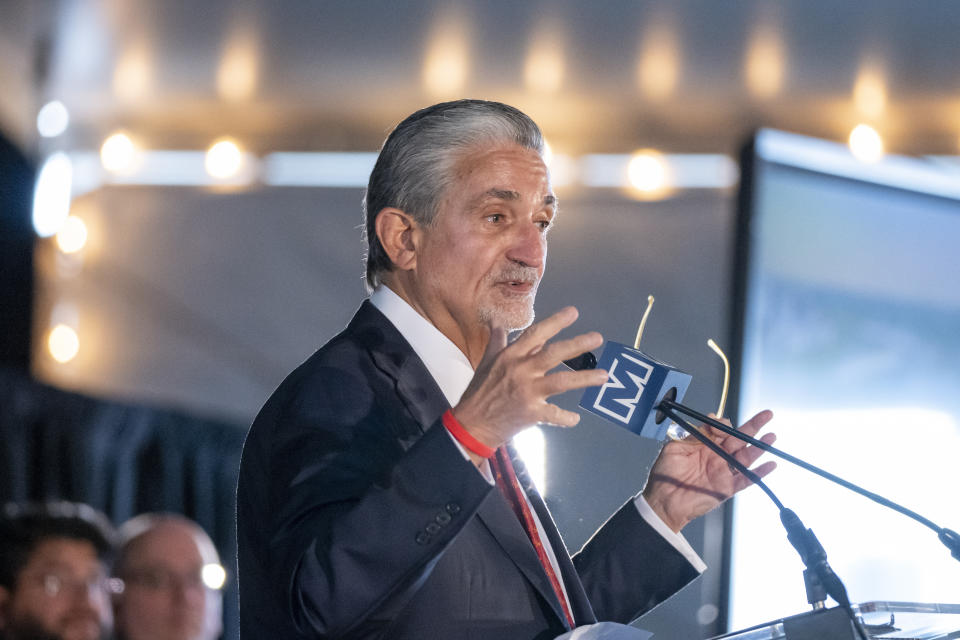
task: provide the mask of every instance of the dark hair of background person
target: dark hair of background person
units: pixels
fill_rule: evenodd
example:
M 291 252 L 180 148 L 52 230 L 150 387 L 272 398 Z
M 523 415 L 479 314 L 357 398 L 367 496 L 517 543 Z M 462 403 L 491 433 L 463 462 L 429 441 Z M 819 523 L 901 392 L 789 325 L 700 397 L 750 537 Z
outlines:
M 31 555 L 38 545 L 50 538 L 63 538 L 90 542 L 95 549 L 99 560 L 109 565 L 112 561 L 115 549 L 115 532 L 111 524 L 103 514 L 87 504 L 61 501 L 37 504 L 20 504 L 12 503 L 5 505 L 0 516 L 0 586 L 12 591 L 16 584 L 18 575 L 27 564 Z

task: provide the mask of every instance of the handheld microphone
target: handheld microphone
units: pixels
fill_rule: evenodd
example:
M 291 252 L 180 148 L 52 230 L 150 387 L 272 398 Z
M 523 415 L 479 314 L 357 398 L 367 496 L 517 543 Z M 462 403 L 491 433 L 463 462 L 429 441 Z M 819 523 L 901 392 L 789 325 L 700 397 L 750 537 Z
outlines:
M 595 355 L 592 352 L 588 351 L 580 355 L 570 359 L 563 361 L 563 364 L 575 371 L 594 369 L 597 367 L 597 360 Z

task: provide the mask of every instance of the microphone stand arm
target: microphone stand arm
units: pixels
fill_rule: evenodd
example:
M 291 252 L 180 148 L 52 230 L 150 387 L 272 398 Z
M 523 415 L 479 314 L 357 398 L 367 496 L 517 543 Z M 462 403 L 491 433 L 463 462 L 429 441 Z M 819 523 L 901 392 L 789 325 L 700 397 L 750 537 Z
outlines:
M 823 609 L 827 593 L 845 610 L 861 640 L 867 640 L 867 636 L 854 613 L 845 588 L 842 582 L 829 565 L 825 551 L 812 531 L 804 526 L 797 515 L 785 506 L 758 476 L 728 452 L 706 435 L 702 433 L 674 411 L 674 406 L 682 406 L 675 402 L 663 400 L 657 408 L 696 439 L 763 490 L 779 509 L 781 521 L 787 532 L 788 540 L 797 551 L 806 568 L 803 573 L 808 602 L 817 610 Z
M 678 412 L 700 421 L 722 432 L 761 449 L 802 468 L 911 518 L 936 532 L 940 541 L 948 548 L 954 558 L 960 561 L 960 534 L 950 529 L 942 527 L 913 511 L 875 493 L 871 492 L 805 461 L 754 438 L 720 421 L 672 400 L 664 398 L 659 404 L 657 409 L 667 414 L 682 427 L 689 432 L 687 428 L 674 417 Z

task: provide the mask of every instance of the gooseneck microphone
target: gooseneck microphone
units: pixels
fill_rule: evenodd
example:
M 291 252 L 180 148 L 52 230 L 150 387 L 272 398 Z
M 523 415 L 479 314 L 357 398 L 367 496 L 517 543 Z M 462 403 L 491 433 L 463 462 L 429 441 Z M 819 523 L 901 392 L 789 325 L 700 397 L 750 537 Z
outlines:
M 911 510 L 880 495 L 869 491 L 805 461 L 765 443 L 702 413 L 689 408 L 670 399 L 665 398 L 658 405 L 662 412 L 665 409 L 677 411 L 711 426 L 722 432 L 763 450 L 865 497 L 877 503 L 909 517 L 936 532 L 940 541 L 948 548 L 955 559 L 960 560 L 960 534 L 950 529 L 942 527 Z
M 905 515 L 936 532 L 939 540 L 950 550 L 952 557 L 960 561 L 960 533 L 938 525 L 929 519 L 895 502 L 848 481 L 762 441 L 752 437 L 709 416 L 676 402 L 677 392 L 672 388 L 662 393 L 658 401 L 650 410 L 656 413 L 650 419 L 659 426 L 668 417 L 676 423 L 688 433 L 694 436 L 694 429 L 686 423 L 676 418 L 677 411 L 751 445 L 761 449 L 886 507 Z M 595 368 L 597 360 L 592 352 L 586 352 L 563 363 L 575 370 Z M 753 481 L 770 495 L 769 491 L 752 472 L 743 474 Z M 620 399 L 612 401 L 625 406 L 630 403 Z M 743 473 L 742 465 L 727 461 Z M 589 410 L 609 420 L 609 418 L 587 406 Z M 638 398 L 643 392 L 643 388 L 638 386 Z M 620 426 L 629 426 L 624 422 L 614 422 Z M 782 509 L 782 505 L 771 496 L 778 507 Z M 718 450 L 711 447 L 719 455 L 723 456 Z M 639 404 L 635 398 L 632 406 Z
M 781 522 L 787 532 L 788 540 L 798 553 L 805 567 L 803 574 L 805 588 L 808 602 L 816 610 L 823 609 L 826 596 L 830 595 L 846 613 L 860 640 L 868 640 L 867 635 L 854 612 L 845 587 L 827 562 L 827 555 L 812 530 L 805 527 L 795 512 L 785 507 L 770 488 L 752 471 L 707 436 L 691 425 L 673 409 L 684 406 L 670 400 L 662 400 L 658 408 L 658 418 L 662 420 L 668 417 L 675 422 L 691 436 L 698 440 L 727 462 L 731 467 L 746 477 L 763 490 L 779 510 Z M 664 406 L 664 402 L 669 402 L 671 406 Z
M 737 430 L 709 416 L 685 406 L 679 402 L 689 381 L 689 376 L 634 349 L 615 343 L 608 342 L 599 362 L 611 373 L 608 382 L 601 387 L 586 390 L 579 406 L 640 435 L 662 440 L 667 432 L 664 422 L 668 418 L 723 459 L 731 466 L 763 490 L 777 507 L 789 541 L 799 554 L 805 566 L 803 573 L 808 602 L 816 609 L 822 609 L 827 595 L 831 596 L 847 614 L 861 640 L 866 640 L 866 635 L 855 615 L 844 585 L 828 564 L 826 553 L 813 531 L 805 527 L 796 514 L 785 506 L 759 477 L 702 432 L 688 423 L 681 414 L 713 427 L 719 431 L 748 443 L 909 517 L 934 530 L 955 559 L 960 560 L 960 534 L 939 526 L 915 512 Z M 596 366 L 596 358 L 588 352 L 564 363 L 577 370 Z

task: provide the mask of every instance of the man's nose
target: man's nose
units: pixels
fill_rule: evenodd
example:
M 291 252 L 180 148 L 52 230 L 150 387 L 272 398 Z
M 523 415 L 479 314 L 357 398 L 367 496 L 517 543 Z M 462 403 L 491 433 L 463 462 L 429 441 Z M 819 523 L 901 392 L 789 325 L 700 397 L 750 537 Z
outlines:
M 530 267 L 539 268 L 543 267 L 546 254 L 546 238 L 539 225 L 531 223 L 518 226 L 515 231 L 515 236 L 507 253 L 507 258 L 514 261 Z

